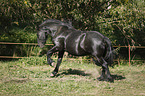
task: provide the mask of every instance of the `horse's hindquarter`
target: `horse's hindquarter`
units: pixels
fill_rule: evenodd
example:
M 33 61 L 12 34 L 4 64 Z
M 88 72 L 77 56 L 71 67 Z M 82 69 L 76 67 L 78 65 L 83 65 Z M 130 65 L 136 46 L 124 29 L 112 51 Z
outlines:
M 104 54 L 105 45 L 104 40 L 104 36 L 98 32 L 94 31 L 88 31 L 88 37 L 92 43 L 92 53 L 90 54 L 94 55 L 101 56 Z

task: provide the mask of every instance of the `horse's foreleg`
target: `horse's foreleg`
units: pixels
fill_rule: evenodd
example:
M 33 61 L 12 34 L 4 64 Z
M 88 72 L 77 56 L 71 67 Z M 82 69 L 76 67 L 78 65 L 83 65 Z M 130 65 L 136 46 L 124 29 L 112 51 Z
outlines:
M 60 51 L 58 54 L 58 57 L 57 64 L 54 70 L 51 75 L 52 77 L 56 76 L 57 72 L 58 74 L 59 67 L 61 63 L 63 57 L 64 51 Z
M 47 52 L 47 63 L 51 66 L 52 66 L 53 60 L 51 58 L 52 54 L 57 51 L 58 51 L 58 48 L 55 46 Z

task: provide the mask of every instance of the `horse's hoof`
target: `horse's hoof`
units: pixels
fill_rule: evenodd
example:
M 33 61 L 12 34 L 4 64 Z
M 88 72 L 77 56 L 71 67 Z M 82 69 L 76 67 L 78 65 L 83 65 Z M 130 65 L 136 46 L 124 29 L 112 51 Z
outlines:
M 52 67 L 55 67 L 55 62 L 53 62 L 49 65 Z
M 58 72 L 53 72 L 49 75 L 52 77 L 55 77 L 57 73 Z
M 106 80 L 102 77 L 98 77 L 97 80 L 101 81 L 105 81 Z
M 51 72 L 50 77 L 54 77 L 56 76 L 52 73 Z
M 114 81 L 114 79 L 112 78 L 107 78 L 107 81 L 113 83 Z
M 47 63 L 51 66 L 53 67 L 54 65 L 54 61 L 52 60 L 48 60 Z
M 52 67 L 53 67 L 53 64 L 51 63 L 47 63 Z

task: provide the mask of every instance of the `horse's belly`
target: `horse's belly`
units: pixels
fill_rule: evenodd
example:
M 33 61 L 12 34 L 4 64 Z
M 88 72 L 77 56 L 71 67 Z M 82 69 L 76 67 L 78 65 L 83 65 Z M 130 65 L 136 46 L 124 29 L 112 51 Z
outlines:
M 87 53 L 83 50 L 79 50 L 79 52 L 75 51 L 77 50 L 72 50 L 68 49 L 70 50 L 65 50 L 70 54 L 71 54 L 75 56 L 81 56 L 88 55 L 88 53 Z
M 66 51 L 70 54 L 71 54 L 75 56 L 81 56 L 88 55 L 88 53 L 83 50 L 79 50 L 77 53 L 77 50 L 66 49 Z

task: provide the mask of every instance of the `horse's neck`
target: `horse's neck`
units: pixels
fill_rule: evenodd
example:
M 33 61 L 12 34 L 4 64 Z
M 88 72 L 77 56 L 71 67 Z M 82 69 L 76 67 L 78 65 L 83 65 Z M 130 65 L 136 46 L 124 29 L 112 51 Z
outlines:
M 58 36 L 60 34 L 66 31 L 67 29 L 68 31 L 68 27 L 62 26 L 61 26 L 55 31 L 57 32 L 54 32 L 52 37 L 54 38 Z

